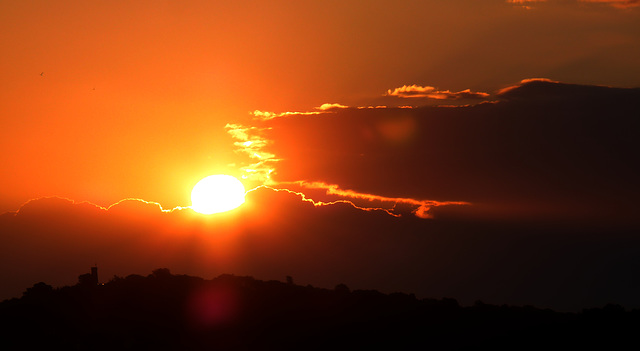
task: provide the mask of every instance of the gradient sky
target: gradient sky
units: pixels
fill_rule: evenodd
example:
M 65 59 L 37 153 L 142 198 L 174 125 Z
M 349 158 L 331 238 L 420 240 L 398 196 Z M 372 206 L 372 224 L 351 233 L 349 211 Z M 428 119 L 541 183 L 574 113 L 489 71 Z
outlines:
M 620 247 L 636 248 L 637 199 L 638 109 L 640 78 L 640 5 L 638 1 L 555 0 L 541 1 L 343 1 L 230 1 L 0 1 L 0 165 L 0 227 L 4 234 L 3 278 L 11 281 L 0 298 L 14 296 L 39 278 L 64 284 L 97 260 L 111 275 L 172 265 L 187 273 L 225 272 L 282 278 L 293 265 L 308 283 L 338 284 L 337 279 L 366 288 L 399 289 L 457 296 L 468 290 L 489 300 L 568 306 L 566 297 L 492 293 L 494 285 L 472 284 L 463 273 L 455 283 L 443 278 L 477 264 L 469 260 L 453 264 L 445 253 L 453 249 L 480 260 L 512 245 L 535 257 L 534 248 L 566 246 L 588 227 L 589 238 L 602 238 L 611 227 L 616 234 L 603 266 L 636 268 L 639 260 L 610 263 Z M 233 213 L 208 219 L 160 211 L 189 206 L 191 189 L 202 177 L 220 173 L 239 177 L 250 191 L 247 203 Z M 176 230 L 160 230 L 147 215 L 170 216 L 168 228 L 182 228 L 215 248 L 185 263 L 197 244 L 185 244 L 174 253 Z M 554 256 L 560 272 L 589 276 L 592 265 L 564 266 L 570 257 L 587 257 L 601 239 L 578 243 L 570 253 Z M 525 239 L 502 240 L 506 232 L 533 226 L 556 232 L 526 249 Z M 487 240 L 479 247 L 456 246 L 475 221 L 483 222 L 479 233 L 493 232 L 496 241 Z M 73 238 L 98 226 L 120 229 L 118 238 L 110 240 L 106 231 L 76 247 Z M 607 296 L 640 306 L 623 287 L 576 303 L 601 303 Z M 295 250 L 310 245 L 337 254 L 325 256 L 320 249 L 309 257 L 325 257 L 325 272 Z M 329 239 L 288 239 L 283 231 L 321 235 L 319 227 L 334 233 Z M 22 235 L 45 235 L 53 244 L 45 255 Z M 385 261 L 388 273 L 376 279 L 380 266 L 369 266 L 385 246 L 391 248 Z M 393 277 L 408 269 L 432 278 L 419 284 L 409 279 L 395 282 Z M 213 230 L 244 238 L 241 245 L 205 238 Z M 38 273 L 63 252 L 70 262 L 58 264 L 49 275 Z M 450 242 L 413 236 L 431 231 L 452 236 Z M 543 283 L 533 280 L 519 286 L 550 286 L 564 277 L 556 275 Z M 357 228 L 376 231 L 380 241 L 373 245 Z M 123 249 L 128 232 L 143 239 Z M 612 286 L 639 288 L 639 282 L 616 281 Z M 444 281 L 442 288 L 424 289 L 424 282 Z M 4 268 L 34 260 L 24 271 Z M 329 218 L 349 229 L 321 226 Z M 549 265 L 541 264 L 530 275 L 542 276 Z M 261 229 L 275 240 L 267 243 L 257 234 Z M 162 240 L 147 238 L 151 231 L 162 231 Z M 358 243 L 370 247 L 350 258 Z M 604 286 L 609 275 L 604 273 L 594 286 Z M 522 251 L 504 256 L 505 266 Z M 45 230 L 36 223 L 61 222 Z M 486 277 L 496 264 L 484 262 Z M 501 272 L 505 282 L 518 272 Z M 166 254 L 140 253 L 151 247 Z M 245 249 L 221 250 L 226 244 Z M 273 252 L 256 254 L 257 246 Z M 213 260 L 221 266 L 204 270 Z M 392 240 L 398 232 L 403 242 Z
M 189 190 L 200 178 L 213 173 L 238 173 L 232 142 L 223 127 L 228 123 L 249 120 L 249 111 L 305 111 L 329 102 L 353 106 L 368 105 L 389 90 L 408 85 L 432 86 L 442 90 L 492 92 L 526 78 L 543 77 L 570 83 L 634 87 L 640 85 L 640 9 L 574 1 L 529 2 L 532 9 L 501 1 L 411 1 L 398 3 L 343 1 L 315 3 L 290 1 L 258 2 L 165 1 L 161 2 L 2 1 L 0 15 L 3 78 L 0 97 L 2 141 L 0 159 L 5 171 L 0 175 L 1 211 L 16 210 L 24 201 L 41 196 L 63 196 L 106 206 L 124 198 L 135 197 L 162 203 L 166 207 L 189 205 Z

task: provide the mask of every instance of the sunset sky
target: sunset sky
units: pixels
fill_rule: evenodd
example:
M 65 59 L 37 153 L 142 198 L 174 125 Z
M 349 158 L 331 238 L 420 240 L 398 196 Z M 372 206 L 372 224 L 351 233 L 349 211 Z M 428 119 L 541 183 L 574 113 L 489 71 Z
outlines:
M 637 160 L 640 149 L 640 2 L 631 0 L 341 1 L 0 1 L 0 245 L 0 299 L 15 297 L 34 283 L 69 284 L 96 263 L 105 282 L 115 274 L 146 273 L 165 265 L 175 272 L 208 276 L 224 273 L 252 275 L 260 279 L 281 279 L 290 274 L 300 283 L 331 287 L 340 282 L 358 288 L 413 292 L 423 297 L 451 296 L 464 302 L 521 303 L 564 309 L 614 302 L 640 308 L 640 252 Z M 247 191 L 245 204 L 229 212 L 206 216 L 190 211 L 192 188 L 201 178 L 222 173 L 240 178 Z

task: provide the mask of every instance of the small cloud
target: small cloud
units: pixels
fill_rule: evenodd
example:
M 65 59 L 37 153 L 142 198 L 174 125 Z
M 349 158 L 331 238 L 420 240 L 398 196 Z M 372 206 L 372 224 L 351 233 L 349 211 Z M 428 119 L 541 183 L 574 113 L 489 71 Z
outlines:
M 429 86 L 419 86 L 414 84 L 409 86 L 405 85 L 404 86 L 387 91 L 387 96 L 393 96 L 403 98 L 423 98 L 439 100 L 475 99 L 483 99 L 489 96 L 489 93 L 479 92 L 472 92 L 470 89 L 454 92 L 447 90 L 436 90 L 436 88 Z
M 370 105 L 371 106 L 360 106 L 356 108 L 359 109 L 385 109 L 389 108 L 388 106 L 384 105 L 378 105 L 374 106 Z M 401 107 L 397 107 L 400 108 L 412 108 L 412 106 L 403 106 Z
M 274 118 L 278 116 L 279 115 L 273 112 L 272 112 L 256 110 L 251 113 L 251 114 L 260 119 L 266 120 Z
M 429 98 L 430 97 L 434 99 L 438 99 L 442 100 L 445 99 L 449 100 L 466 99 L 483 99 L 489 96 L 489 93 L 479 92 L 473 92 L 469 89 L 468 89 L 457 92 L 452 92 L 448 90 L 444 91 L 440 91 L 430 94 Z
M 343 105 L 336 103 L 325 103 L 320 106 L 315 108 L 316 109 L 324 111 L 332 109 L 337 109 L 348 108 L 348 106 Z
M 386 94 L 390 96 L 405 97 L 405 98 L 412 97 L 425 97 L 431 92 L 435 91 L 435 88 L 430 86 L 419 86 L 414 84 L 409 86 L 403 85 L 402 87 L 396 88 L 392 91 L 393 90 L 388 90 Z
M 433 218 L 433 215 L 428 211 L 432 208 L 426 204 L 421 204 L 419 207 L 412 212 L 414 215 L 420 218 L 427 219 Z
M 546 2 L 546 0 L 506 0 L 506 2 L 515 5 L 519 6 L 528 10 L 532 9 L 534 7 L 530 6 L 535 3 L 542 2 Z

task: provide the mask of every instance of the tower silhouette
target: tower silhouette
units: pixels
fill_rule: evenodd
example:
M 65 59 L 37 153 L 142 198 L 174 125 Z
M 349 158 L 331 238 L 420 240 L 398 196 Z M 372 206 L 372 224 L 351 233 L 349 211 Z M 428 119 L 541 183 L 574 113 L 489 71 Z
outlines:
M 97 264 L 92 267 L 91 268 L 91 277 L 93 285 L 98 285 L 99 281 L 98 280 L 98 269 Z

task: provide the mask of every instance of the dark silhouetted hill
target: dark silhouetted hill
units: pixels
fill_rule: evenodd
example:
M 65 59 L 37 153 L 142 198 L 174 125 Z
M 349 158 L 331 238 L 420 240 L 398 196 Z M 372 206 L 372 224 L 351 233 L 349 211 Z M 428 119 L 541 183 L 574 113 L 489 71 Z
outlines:
M 115 277 L 106 284 L 97 285 L 81 282 L 74 286 L 55 288 L 41 282 L 26 290 L 20 299 L 5 300 L 0 305 L 0 339 L 5 350 L 48 348 L 68 350 L 152 350 L 325 349 L 426 349 L 445 350 L 486 348 L 493 349 L 575 349 L 586 346 L 618 349 L 627 343 L 633 343 L 640 326 L 640 310 L 626 311 L 618 305 L 608 305 L 603 308 L 584 310 L 580 313 L 563 313 L 531 307 L 499 306 L 485 304 L 479 301 L 473 306 L 462 308 L 455 299 L 420 299 L 404 293 L 383 294 L 372 290 L 350 290 L 345 284 L 338 284 L 334 290 L 295 285 L 292 278 L 285 282 L 257 280 L 251 277 L 223 275 L 210 280 L 184 275 L 175 275 L 165 268 L 155 270 L 149 276 L 131 275 L 124 278 Z

